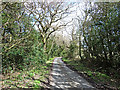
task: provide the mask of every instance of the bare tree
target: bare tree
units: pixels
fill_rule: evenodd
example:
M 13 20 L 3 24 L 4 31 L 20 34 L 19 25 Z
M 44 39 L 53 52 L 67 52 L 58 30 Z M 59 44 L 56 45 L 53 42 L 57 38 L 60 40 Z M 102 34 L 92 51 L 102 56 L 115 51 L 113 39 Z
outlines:
M 32 13 L 34 21 L 35 25 L 36 23 L 37 29 L 38 29 L 41 36 L 45 52 L 46 50 L 46 48 L 47 42 L 51 34 L 56 31 L 59 30 L 67 25 L 70 22 L 65 22 L 64 20 L 68 15 L 71 12 L 69 11 L 70 7 L 69 4 L 66 4 L 62 2 L 31 2 L 33 3 L 28 3 L 26 4 L 26 8 L 29 13 Z

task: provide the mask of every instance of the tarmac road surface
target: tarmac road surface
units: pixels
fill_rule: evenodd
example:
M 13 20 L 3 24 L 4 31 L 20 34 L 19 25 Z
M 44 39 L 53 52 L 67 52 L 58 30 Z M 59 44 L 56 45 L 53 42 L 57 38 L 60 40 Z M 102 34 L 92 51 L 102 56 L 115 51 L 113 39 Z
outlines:
M 94 90 L 96 89 L 82 77 L 75 72 L 68 68 L 62 60 L 61 57 L 58 57 L 54 59 L 53 64 L 53 65 L 51 73 L 51 77 L 50 81 L 51 89 L 54 90 L 60 90 L 58 89 L 62 90 L 60 89 L 65 90 Z

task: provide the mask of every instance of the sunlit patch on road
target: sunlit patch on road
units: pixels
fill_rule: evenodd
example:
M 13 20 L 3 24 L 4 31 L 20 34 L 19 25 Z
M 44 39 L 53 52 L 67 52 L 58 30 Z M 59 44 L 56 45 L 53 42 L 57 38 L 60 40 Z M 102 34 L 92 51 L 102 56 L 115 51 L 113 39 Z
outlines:
M 80 76 L 75 72 L 70 69 L 65 65 L 61 59 L 62 58 L 57 57 L 59 58 L 55 58 L 53 64 L 53 68 L 51 74 L 51 82 L 50 83 L 52 87 L 50 88 L 54 89 L 58 88 L 63 89 L 76 88 L 83 89 L 87 88 L 92 89 L 94 89 L 94 87 L 88 83 L 85 79 Z

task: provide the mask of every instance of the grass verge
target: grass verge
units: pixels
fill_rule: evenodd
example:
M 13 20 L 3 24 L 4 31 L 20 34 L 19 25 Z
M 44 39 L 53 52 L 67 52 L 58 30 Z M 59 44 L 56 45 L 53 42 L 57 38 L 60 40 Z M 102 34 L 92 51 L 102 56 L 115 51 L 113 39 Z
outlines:
M 49 79 L 50 69 L 52 66 L 53 58 L 50 59 L 43 64 L 35 64 L 32 66 L 31 64 L 31 66 L 27 71 L 26 69 L 22 71 L 22 70 L 18 72 L 8 73 L 8 74 L 3 76 L 2 74 L 1 76 L 2 80 L 0 82 L 2 86 L 2 88 L 42 88 L 40 89 L 45 88 L 49 88 Z
M 112 78 L 104 73 L 94 71 L 88 67 L 86 66 L 81 62 L 79 61 L 81 60 L 71 60 L 63 59 L 63 60 L 69 68 L 70 68 L 75 71 L 83 77 L 95 87 L 98 89 L 100 89 L 104 90 L 102 89 L 107 90 L 105 89 L 110 90 L 119 90 L 120 88 L 120 81 L 118 84 L 118 80 Z

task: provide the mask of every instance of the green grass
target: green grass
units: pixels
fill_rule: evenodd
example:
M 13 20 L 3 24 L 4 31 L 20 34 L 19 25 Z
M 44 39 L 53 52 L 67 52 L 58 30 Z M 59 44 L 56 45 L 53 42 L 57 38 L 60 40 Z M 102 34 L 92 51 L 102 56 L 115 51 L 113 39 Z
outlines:
M 117 80 L 109 76 L 104 73 L 94 71 L 90 68 L 86 66 L 78 60 L 71 60 L 63 59 L 63 61 L 67 63 L 69 65 L 75 68 L 78 72 L 83 73 L 85 73 L 90 77 L 97 83 L 103 84 L 107 84 L 112 86 L 115 87 L 120 88 L 120 85 L 117 81 Z
M 47 63 L 41 64 L 34 64 L 33 67 L 32 65 L 30 70 L 22 70 L 24 71 L 20 70 L 21 71 L 12 73 L 9 75 L 4 76 L 4 77 L 1 82 L 2 82 L 2 87 L 5 88 L 44 88 L 41 86 L 41 82 L 39 81 L 47 82 L 45 81 L 47 77 L 48 78 L 49 78 L 50 68 L 52 64 L 53 58 L 51 58 L 47 61 L 45 62 Z

